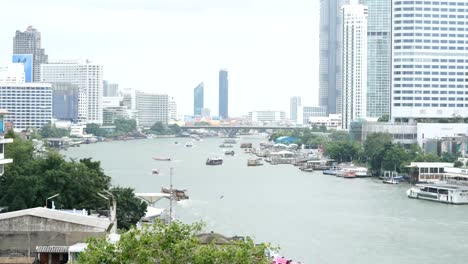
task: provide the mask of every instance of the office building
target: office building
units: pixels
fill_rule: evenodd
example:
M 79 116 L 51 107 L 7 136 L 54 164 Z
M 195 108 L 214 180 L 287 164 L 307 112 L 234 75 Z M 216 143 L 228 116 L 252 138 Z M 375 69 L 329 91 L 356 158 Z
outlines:
M 119 91 L 118 84 L 114 83 L 109 83 L 108 81 L 104 80 L 103 83 L 103 96 L 106 97 L 117 97 Z
M 43 83 L 0 83 L 0 109 L 5 109 L 10 113 L 4 117 L 4 122 L 12 122 L 15 130 L 24 130 L 32 128 L 37 129 L 52 121 L 52 91 L 51 84 Z
M 52 83 L 53 99 L 53 118 L 60 120 L 68 120 L 74 123 L 78 123 L 78 114 L 79 92 L 79 86 L 69 83 Z
M 79 101 L 78 118 L 80 123 L 93 123 L 102 124 L 103 112 L 102 102 L 103 92 L 103 66 L 86 61 L 85 62 L 77 61 L 60 61 L 42 65 L 41 80 L 45 82 L 53 83 L 57 82 L 62 83 L 70 83 L 79 87 Z
M 174 97 L 169 97 L 168 108 L 169 106 L 168 113 L 169 114 L 168 119 L 170 121 L 176 121 L 177 119 L 177 102 L 176 102 Z
M 367 55 L 367 117 L 379 118 L 390 113 L 391 69 L 391 0 L 361 0 L 362 4 L 368 7 L 367 38 L 368 38 Z
M 164 124 L 168 124 L 169 112 L 169 96 L 165 94 L 155 94 L 138 91 L 135 92 L 136 102 L 137 118 L 137 122 L 140 127 L 149 127 L 153 126 L 157 122 L 161 122 Z
M 327 115 L 327 108 L 323 106 L 315 106 L 311 107 L 307 106 L 302 107 L 303 119 L 302 123 L 305 124 L 311 123 L 310 122 L 311 117 L 326 117 Z
M 367 100 L 367 6 L 357 5 L 343 5 L 343 43 L 342 84 L 342 129 L 349 129 L 350 123 L 358 119 L 366 118 Z
M 15 62 L 15 55 L 32 55 L 32 63 L 31 61 L 32 69 L 32 74 L 31 79 L 25 80 L 28 82 L 41 82 L 41 64 L 48 63 L 48 55 L 45 54 L 45 50 L 41 46 L 41 33 L 35 29 L 31 25 L 23 32 L 17 30 L 13 39 L 13 62 Z M 20 57 L 25 58 L 24 56 L 18 56 Z
M 248 113 L 249 119 L 254 123 L 267 123 L 285 121 L 286 117 L 286 113 L 283 111 L 252 111 Z
M 413 120 L 417 118 L 450 118 L 456 116 L 468 117 L 468 88 L 467 84 L 468 60 L 467 54 L 468 50 L 468 2 L 464 0 L 440 0 L 436 1 L 394 1 L 392 23 L 393 30 L 392 53 L 393 69 L 391 119 L 399 121 Z
M 327 108 L 327 114 L 331 114 L 340 113 L 341 109 L 341 102 L 340 98 L 341 88 L 341 70 L 342 60 L 341 56 L 342 48 L 342 25 L 341 6 L 349 1 L 347 0 L 320 0 L 320 31 L 319 36 L 320 40 L 319 45 L 320 52 L 319 85 L 319 105 Z
M 299 96 L 295 96 L 290 98 L 290 120 L 294 121 L 298 121 L 298 115 L 300 111 L 301 103 L 301 97 Z
M 218 114 L 221 119 L 225 119 L 229 117 L 229 111 L 228 113 L 229 107 L 228 84 L 228 71 L 224 69 L 223 69 L 219 71 L 219 110 Z
M 194 88 L 194 116 L 201 116 L 202 114 L 202 110 L 204 107 L 204 86 L 203 82 L 202 82 Z

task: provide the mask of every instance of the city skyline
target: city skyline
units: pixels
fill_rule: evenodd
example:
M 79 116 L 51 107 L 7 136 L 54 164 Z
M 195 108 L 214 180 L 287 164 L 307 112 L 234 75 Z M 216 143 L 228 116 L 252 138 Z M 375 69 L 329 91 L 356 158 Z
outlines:
M 175 97 L 179 104 L 181 113 L 192 113 L 191 98 L 187 98 L 193 84 L 203 80 L 205 84 L 205 105 L 213 110 L 213 115 L 217 115 L 218 95 L 218 70 L 223 67 L 230 70 L 230 86 L 235 93 L 230 94 L 230 111 L 232 116 L 245 115 L 250 109 L 289 109 L 289 100 L 278 94 L 273 96 L 268 92 L 287 88 L 291 95 L 299 94 L 311 105 L 317 105 L 318 80 L 318 1 L 295 1 L 293 5 L 279 1 L 237 1 L 233 3 L 213 1 L 200 1 L 192 5 L 178 1 L 140 1 L 130 3 L 118 1 L 86 1 L 50 4 L 25 1 L 8 3 L 7 9 L 18 10 L 26 3 L 29 7 L 22 16 L 28 18 L 19 20 L 14 14 L 5 13 L 0 20 L 4 22 L 0 28 L 0 62 L 11 62 L 12 38 L 16 30 L 24 31 L 30 24 L 41 32 L 42 44 L 51 60 L 72 58 L 88 59 L 105 67 L 104 78 L 113 83 L 118 83 L 120 87 L 157 93 L 168 93 Z M 39 14 L 54 12 L 62 23 L 55 23 Z M 270 100 L 257 100 L 268 93 Z M 88 19 L 82 20 L 84 13 Z M 268 10 L 264 9 L 265 4 L 269 6 Z M 123 16 L 129 18 L 122 21 Z

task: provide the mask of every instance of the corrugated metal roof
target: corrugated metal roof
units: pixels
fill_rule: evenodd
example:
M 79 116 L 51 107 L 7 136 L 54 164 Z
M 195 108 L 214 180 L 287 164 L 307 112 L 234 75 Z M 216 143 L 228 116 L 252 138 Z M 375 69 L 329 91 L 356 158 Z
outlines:
M 68 253 L 68 246 L 36 246 L 36 252 L 39 253 Z

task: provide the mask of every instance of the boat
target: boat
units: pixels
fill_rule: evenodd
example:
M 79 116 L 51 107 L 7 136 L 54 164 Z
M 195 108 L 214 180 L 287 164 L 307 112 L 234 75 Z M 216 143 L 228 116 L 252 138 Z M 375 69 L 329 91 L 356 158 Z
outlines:
M 175 141 L 174 144 L 176 144 L 176 145 L 180 143 L 177 141 Z
M 223 163 L 223 159 L 221 158 L 215 157 L 217 158 L 208 158 L 206 161 L 206 165 L 222 165 Z
M 171 161 L 171 158 L 169 157 L 153 157 L 154 160 L 161 161 Z
M 323 174 L 328 175 L 336 175 L 338 171 L 339 170 L 337 170 L 333 168 L 332 169 L 324 170 L 322 172 Z
M 223 143 L 228 144 L 235 144 L 238 142 L 234 139 L 227 139 L 223 141 L 225 142 Z
M 399 182 L 399 180 L 393 178 L 389 178 L 391 179 L 383 180 L 383 183 L 388 184 L 398 184 Z
M 229 150 L 231 151 L 225 151 L 224 153 L 225 155 L 229 155 L 234 156 L 235 154 L 234 150 Z
M 159 173 L 160 173 L 158 169 L 153 169 L 152 172 L 152 174 L 159 175 Z
M 407 191 L 407 196 L 410 198 L 429 200 L 434 201 L 451 204 L 468 204 L 468 186 L 465 186 L 440 182 L 441 183 L 429 184 L 417 184 L 408 190 Z
M 252 143 L 241 143 L 240 148 L 245 148 L 249 149 L 252 148 Z
M 248 159 L 247 164 L 247 166 L 259 166 L 263 165 L 263 163 L 261 158 L 250 158 L 252 159 Z
M 193 142 L 190 141 L 185 143 L 185 147 L 193 147 Z
M 179 201 L 189 199 L 189 197 L 187 194 L 187 190 L 179 189 L 172 189 L 173 195 L 173 199 L 177 201 Z M 171 189 L 169 188 L 162 187 L 161 190 L 162 193 L 171 194 Z
M 311 167 L 301 167 L 299 168 L 301 171 L 308 172 L 312 172 L 315 170 Z
M 218 146 L 221 148 L 233 148 L 233 145 L 229 144 L 224 144 L 224 143 Z
M 335 176 L 339 177 L 348 178 L 356 178 L 357 176 L 356 177 L 356 172 L 351 170 L 345 169 L 341 169 L 343 170 L 338 170 Z

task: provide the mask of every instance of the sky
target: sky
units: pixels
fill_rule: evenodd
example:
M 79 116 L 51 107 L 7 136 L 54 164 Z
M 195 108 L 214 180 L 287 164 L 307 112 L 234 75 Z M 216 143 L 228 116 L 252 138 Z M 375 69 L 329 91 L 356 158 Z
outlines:
M 67 1 L 53 0 L 0 0 L 2 7 L 0 11 L 0 64 L 9 63 L 11 59 L 13 38 L 16 30 L 24 31 L 30 24 L 42 33 L 42 45 L 51 60 L 74 59 L 87 59 L 104 66 L 104 79 L 112 83 L 118 83 L 119 87 L 157 93 L 167 93 L 178 101 L 178 114 L 193 114 L 193 89 L 202 81 L 205 86 L 205 107 L 210 108 L 214 116 L 218 113 L 218 70 L 227 69 L 229 73 L 229 116 L 242 116 L 253 110 L 283 110 L 289 113 L 289 97 L 302 95 L 303 105 L 316 105 L 318 101 L 319 37 L 319 0 L 104 0 L 71 0 Z

